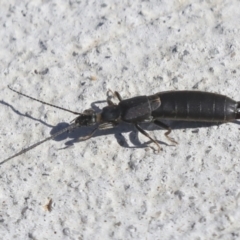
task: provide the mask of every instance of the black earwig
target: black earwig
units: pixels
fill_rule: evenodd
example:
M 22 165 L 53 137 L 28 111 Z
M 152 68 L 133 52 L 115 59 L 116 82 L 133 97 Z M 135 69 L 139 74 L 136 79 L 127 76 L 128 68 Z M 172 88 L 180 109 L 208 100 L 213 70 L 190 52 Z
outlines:
M 237 102 L 226 96 L 207 92 L 197 91 L 172 91 L 160 92 L 156 94 L 148 96 L 139 96 L 123 100 L 118 92 L 114 92 L 113 95 L 117 97 L 119 101 L 118 105 L 114 104 L 108 97 L 107 100 L 108 106 L 104 107 L 100 113 L 97 113 L 91 109 L 86 110 L 82 113 L 75 112 L 61 107 L 56 106 L 34 98 L 17 91 L 8 86 L 9 89 L 21 95 L 49 106 L 73 113 L 80 116 L 75 118 L 74 122 L 66 128 L 43 140 L 26 148 L 14 155 L 0 162 L 0 165 L 11 159 L 27 152 L 41 144 L 56 137 L 61 134 L 79 127 L 94 125 L 96 126 L 90 134 L 79 139 L 79 141 L 86 140 L 92 137 L 96 131 L 116 126 L 121 122 L 126 122 L 132 124 L 144 135 L 157 145 L 158 151 L 161 149 L 159 143 L 154 139 L 144 130 L 139 125 L 139 123 L 147 122 L 151 122 L 167 130 L 165 136 L 173 143 L 178 144 L 175 140 L 168 136 L 171 132 L 171 128 L 158 119 L 204 122 L 216 122 L 220 123 L 232 121 L 240 118 L 240 102 Z

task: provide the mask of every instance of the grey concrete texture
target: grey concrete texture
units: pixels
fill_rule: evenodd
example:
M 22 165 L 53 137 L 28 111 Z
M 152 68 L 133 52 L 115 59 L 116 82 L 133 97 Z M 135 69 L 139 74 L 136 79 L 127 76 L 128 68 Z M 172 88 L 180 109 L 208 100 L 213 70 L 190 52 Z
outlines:
M 167 90 L 198 90 L 224 94 L 239 101 L 240 57 L 240 2 L 236 0 L 194 1 L 187 0 L 161 1 L 62 1 L 10 1 L 2 0 L 0 4 L 0 67 L 1 71 L 0 94 L 0 141 L 1 161 L 28 146 L 48 137 L 69 124 L 76 116 L 23 97 L 9 90 L 8 86 L 41 100 L 79 112 L 91 107 L 100 108 L 106 106 L 106 97 L 108 89 L 120 92 L 124 99 L 139 95 L 148 95 Z M 151 124 L 143 124 L 144 129 L 161 143 L 162 152 L 155 154 L 156 146 L 131 125 L 123 124 L 113 129 L 99 131 L 93 138 L 77 144 L 76 139 L 91 132 L 91 128 L 81 128 L 45 143 L 22 155 L 0 166 L 0 239 L 90 239 L 216 239 L 240 239 L 240 170 L 239 123 L 235 122 L 211 126 L 196 123 L 167 122 L 173 129 L 171 136 L 179 143 L 176 147 L 163 136 L 165 131 Z

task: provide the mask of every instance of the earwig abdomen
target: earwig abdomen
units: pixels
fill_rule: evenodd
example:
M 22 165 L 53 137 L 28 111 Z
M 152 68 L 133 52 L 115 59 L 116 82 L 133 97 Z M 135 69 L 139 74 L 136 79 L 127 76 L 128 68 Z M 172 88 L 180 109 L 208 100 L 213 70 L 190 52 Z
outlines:
M 157 109 L 152 112 L 152 118 L 175 120 L 188 121 L 221 122 L 225 122 L 234 120 L 239 118 L 238 107 L 239 103 L 226 96 L 218 94 L 206 92 L 198 91 L 168 91 L 164 92 L 160 92 L 156 94 L 161 100 L 161 105 Z

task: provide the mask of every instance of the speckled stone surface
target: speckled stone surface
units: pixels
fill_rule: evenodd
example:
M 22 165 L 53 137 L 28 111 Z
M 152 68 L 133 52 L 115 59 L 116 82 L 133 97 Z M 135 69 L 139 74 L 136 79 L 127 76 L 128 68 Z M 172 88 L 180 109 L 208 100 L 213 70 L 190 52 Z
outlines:
M 118 90 L 124 98 L 140 95 L 149 95 L 160 91 L 192 89 L 225 94 L 236 100 L 240 100 L 239 86 L 240 72 L 240 2 L 236 0 L 190 1 L 186 0 L 164 1 L 55 1 L 11 1 L 2 0 L 0 6 L 0 67 L 1 71 L 0 92 L 0 144 L 1 160 L 61 129 L 77 116 L 30 100 L 8 90 L 7 85 L 44 101 L 80 112 L 91 107 L 93 102 L 106 100 L 107 89 Z M 238 123 L 230 123 L 214 126 L 173 122 L 166 122 L 174 129 L 170 135 L 180 144 L 172 146 L 164 136 L 164 131 L 150 124 L 143 127 L 151 136 L 161 141 L 162 151 L 158 154 L 153 153 L 155 146 L 132 126 L 125 124 L 112 129 L 99 132 L 87 142 L 75 143 L 78 137 L 88 134 L 91 129 L 79 129 L 63 136 L 56 141 L 52 140 L 0 166 L 0 239 L 38 239 L 81 239 L 85 240 L 100 239 L 196 239 L 240 239 L 240 135 Z M 101 102 L 92 106 L 102 108 L 107 103 Z

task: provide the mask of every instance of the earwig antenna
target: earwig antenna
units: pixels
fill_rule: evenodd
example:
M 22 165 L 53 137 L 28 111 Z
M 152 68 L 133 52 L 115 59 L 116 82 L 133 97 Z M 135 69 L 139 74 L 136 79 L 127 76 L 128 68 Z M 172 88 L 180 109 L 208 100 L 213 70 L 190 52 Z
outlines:
M 66 111 L 77 115 L 82 115 L 81 113 L 75 112 L 68 109 L 66 109 L 62 107 L 57 106 L 43 101 L 37 99 L 22 93 L 12 88 L 8 85 L 8 88 L 14 92 L 19 94 L 30 99 L 41 103 L 52 107 Z
M 70 130 L 72 130 L 78 127 L 80 127 L 74 123 L 75 124 L 70 125 L 66 128 L 65 128 L 51 136 L 45 139 L 30 146 L 24 149 L 12 156 L 6 159 L 1 162 L 0 161 L 0 165 L 1 165 L 14 158 L 25 153 L 38 146 L 45 142 L 50 140 L 53 139 L 61 134 Z

